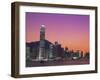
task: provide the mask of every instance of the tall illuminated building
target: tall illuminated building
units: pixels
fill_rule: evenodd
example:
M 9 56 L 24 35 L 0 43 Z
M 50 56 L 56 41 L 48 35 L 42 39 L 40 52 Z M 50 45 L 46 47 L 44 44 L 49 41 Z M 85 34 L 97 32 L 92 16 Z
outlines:
M 39 49 L 39 53 L 38 60 L 40 61 L 44 59 L 45 59 L 45 25 L 41 25 L 40 32 L 40 38 Z

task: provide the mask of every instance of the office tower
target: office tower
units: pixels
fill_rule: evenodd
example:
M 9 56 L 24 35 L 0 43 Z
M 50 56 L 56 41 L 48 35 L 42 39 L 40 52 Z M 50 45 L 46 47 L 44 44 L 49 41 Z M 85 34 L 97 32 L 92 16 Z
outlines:
M 50 44 L 49 49 L 50 47 L 49 52 L 50 50 L 49 54 L 49 58 L 52 59 L 53 57 L 53 44 Z
M 39 49 L 39 53 L 38 60 L 40 61 L 44 59 L 45 57 L 45 25 L 41 25 L 40 32 L 40 40 Z

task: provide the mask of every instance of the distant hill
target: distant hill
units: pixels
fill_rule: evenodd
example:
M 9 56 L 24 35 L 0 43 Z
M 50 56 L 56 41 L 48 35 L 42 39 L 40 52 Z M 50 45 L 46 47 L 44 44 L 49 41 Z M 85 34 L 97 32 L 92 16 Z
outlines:
M 40 43 L 40 41 L 36 41 L 34 42 L 26 43 L 26 46 L 32 48 L 38 48 Z M 51 41 L 45 40 L 45 49 L 49 48 L 50 44 L 54 44 L 50 42 Z

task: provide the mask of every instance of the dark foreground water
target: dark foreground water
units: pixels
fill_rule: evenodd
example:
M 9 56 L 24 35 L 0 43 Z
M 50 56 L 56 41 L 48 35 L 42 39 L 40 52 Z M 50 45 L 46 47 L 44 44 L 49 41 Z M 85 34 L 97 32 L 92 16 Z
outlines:
M 62 60 L 48 61 L 26 61 L 26 67 L 33 67 L 46 66 L 58 66 L 61 65 L 59 66 L 64 65 L 78 65 L 89 64 L 89 60 L 87 59 L 79 59 L 77 60 Z

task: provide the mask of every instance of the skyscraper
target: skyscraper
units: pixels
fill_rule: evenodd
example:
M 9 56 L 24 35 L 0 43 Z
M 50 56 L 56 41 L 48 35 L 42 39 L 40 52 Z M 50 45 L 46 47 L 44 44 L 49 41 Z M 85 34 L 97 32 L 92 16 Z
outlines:
M 40 61 L 44 59 L 45 59 L 45 25 L 41 25 L 40 32 L 40 40 L 39 49 L 39 53 L 38 60 L 40 60 Z
M 53 44 L 50 44 L 49 49 L 50 47 L 49 52 L 49 56 L 48 56 L 51 60 L 53 57 Z

